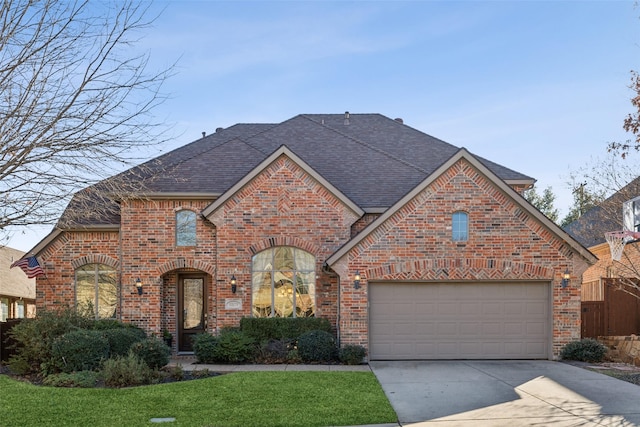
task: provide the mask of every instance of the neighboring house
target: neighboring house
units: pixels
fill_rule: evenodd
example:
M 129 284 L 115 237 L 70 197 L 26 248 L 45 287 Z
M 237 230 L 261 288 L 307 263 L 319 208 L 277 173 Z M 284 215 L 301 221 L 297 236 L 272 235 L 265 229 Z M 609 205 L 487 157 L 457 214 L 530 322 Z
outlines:
M 144 189 L 114 200 L 97 197 L 93 206 L 81 197 L 96 194 L 97 186 L 76 194 L 55 230 L 32 250 L 47 274 L 37 278 L 38 309 L 72 305 L 93 309 L 96 316 L 123 319 L 158 335 L 165 329 L 174 334 L 174 352 L 190 352 L 192 334 L 219 331 L 222 326 L 235 326 L 245 316 L 322 316 L 333 324 L 340 343 L 367 346 L 370 359 L 519 359 L 556 357 L 564 344 L 580 338 L 580 276 L 597 258 L 523 199 L 521 193 L 535 182 L 532 178 L 477 156 L 379 114 L 352 114 L 301 114 L 279 124 L 240 124 L 222 129 L 120 175 L 130 183 L 144 178 Z M 571 280 L 563 281 L 563 272 L 570 272 Z
M 20 268 L 10 268 L 13 262 L 20 259 L 24 256 L 24 252 L 7 247 L 0 247 L 0 321 L 4 322 L 8 319 L 31 317 L 35 317 L 36 297 L 36 280 L 27 278 Z
M 640 231 L 640 176 L 626 185 L 600 204 L 588 211 L 578 219 L 565 227 L 566 231 L 598 257 L 598 262 L 583 272 L 581 296 L 583 307 L 583 322 L 582 333 L 583 337 L 595 337 L 605 335 L 627 335 L 640 333 L 640 293 L 632 289 L 640 278 L 640 243 L 631 240 L 625 245 L 623 255 L 619 262 L 612 260 L 611 249 L 605 238 L 605 233 L 624 230 L 633 231 Z

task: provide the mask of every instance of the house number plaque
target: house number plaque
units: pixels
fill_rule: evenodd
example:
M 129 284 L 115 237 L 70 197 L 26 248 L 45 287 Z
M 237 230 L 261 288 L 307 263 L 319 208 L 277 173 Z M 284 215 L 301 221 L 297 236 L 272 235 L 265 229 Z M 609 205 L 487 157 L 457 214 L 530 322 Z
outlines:
M 225 309 L 228 310 L 242 310 L 242 300 L 239 298 L 228 298 L 226 299 L 225 300 Z

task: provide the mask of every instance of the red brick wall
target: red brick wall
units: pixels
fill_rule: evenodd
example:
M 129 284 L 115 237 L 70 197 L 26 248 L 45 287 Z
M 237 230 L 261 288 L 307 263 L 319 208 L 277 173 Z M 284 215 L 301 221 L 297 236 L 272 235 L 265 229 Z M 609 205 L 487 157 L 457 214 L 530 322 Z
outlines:
M 350 227 L 358 218 L 340 200 L 330 193 L 296 164 L 282 155 L 210 216 L 217 228 L 218 238 L 218 267 L 219 279 L 228 281 L 232 274 L 238 279 L 238 294 L 231 294 L 228 286 L 219 288 L 218 317 L 223 325 L 235 325 L 242 316 L 249 316 L 251 312 L 251 261 L 254 254 L 273 246 L 293 246 L 311 253 L 316 257 L 316 316 L 328 318 L 335 326 L 337 319 L 337 280 L 323 271 L 323 262 L 350 238 Z M 242 298 L 242 311 L 225 310 L 224 298 Z
M 564 242 L 550 233 L 546 228 L 465 161 L 461 160 L 392 216 L 374 232 L 370 234 L 338 262 L 334 267 L 340 274 L 342 282 L 341 333 L 342 342 L 366 345 L 368 335 L 367 290 L 366 282 L 372 280 L 444 281 L 451 280 L 544 280 L 552 282 L 553 314 L 553 354 L 558 355 L 560 348 L 569 341 L 580 338 L 580 311 L 579 276 L 587 267 L 586 262 L 571 252 Z M 457 211 L 467 212 L 469 216 L 469 240 L 465 242 L 453 242 L 451 238 L 451 214 Z M 561 289 L 560 280 L 567 267 L 574 277 L 567 289 Z M 355 270 L 363 276 L 362 288 L 356 290 L 351 284 Z
M 61 235 L 40 254 L 39 258 L 44 264 L 45 276 L 37 277 L 36 294 L 36 303 L 37 309 L 54 309 L 64 307 L 73 307 L 75 303 L 75 268 L 90 263 L 103 263 L 118 268 L 119 262 L 119 235 L 117 231 L 105 232 L 66 232 Z

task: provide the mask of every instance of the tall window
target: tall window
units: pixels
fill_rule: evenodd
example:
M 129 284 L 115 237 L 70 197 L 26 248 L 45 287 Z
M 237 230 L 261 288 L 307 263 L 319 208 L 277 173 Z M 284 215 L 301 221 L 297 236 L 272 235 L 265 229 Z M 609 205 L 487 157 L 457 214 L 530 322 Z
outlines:
M 459 212 L 452 213 L 452 240 L 460 242 L 461 241 L 468 241 L 468 214 L 464 212 Z
M 75 273 L 76 279 L 76 308 L 81 311 L 94 314 L 96 318 L 113 318 L 116 316 L 117 296 L 117 276 L 115 268 L 102 264 L 88 264 L 77 269 Z
M 196 213 L 189 210 L 181 210 L 176 213 L 176 246 L 196 246 Z
M 24 300 L 19 300 L 17 301 L 16 302 L 16 313 L 15 317 L 18 318 L 24 318 L 25 316 L 25 309 Z
M 9 313 L 9 302 L 8 298 L 0 298 L 0 321 L 4 322 L 7 320 Z
M 252 260 L 252 308 L 254 317 L 309 317 L 314 316 L 316 307 L 315 302 L 315 256 L 305 251 L 291 247 L 278 247 L 268 249 L 255 255 Z

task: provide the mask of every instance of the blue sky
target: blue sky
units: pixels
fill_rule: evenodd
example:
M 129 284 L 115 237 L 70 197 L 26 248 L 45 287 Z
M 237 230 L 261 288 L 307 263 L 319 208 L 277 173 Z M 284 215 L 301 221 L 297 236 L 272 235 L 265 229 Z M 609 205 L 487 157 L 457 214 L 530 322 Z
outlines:
M 540 190 L 550 185 L 557 196 L 556 205 L 564 216 L 572 202 L 568 175 L 595 158 L 606 157 L 606 142 L 630 139 L 621 127 L 625 116 L 631 112 L 630 69 L 640 70 L 640 9 L 631 1 L 268 1 L 158 1 L 152 8 L 163 13 L 143 37 L 139 46 L 152 56 L 151 66 L 160 68 L 177 61 L 177 72 L 164 89 L 172 96 L 156 111 L 157 117 L 173 124 L 174 139 L 158 149 L 167 151 L 234 123 L 279 122 L 301 113 L 380 113 L 393 118 L 402 117 L 405 124 L 537 179 Z M 25 251 L 33 247 L 51 227 L 18 231 L 8 245 Z

